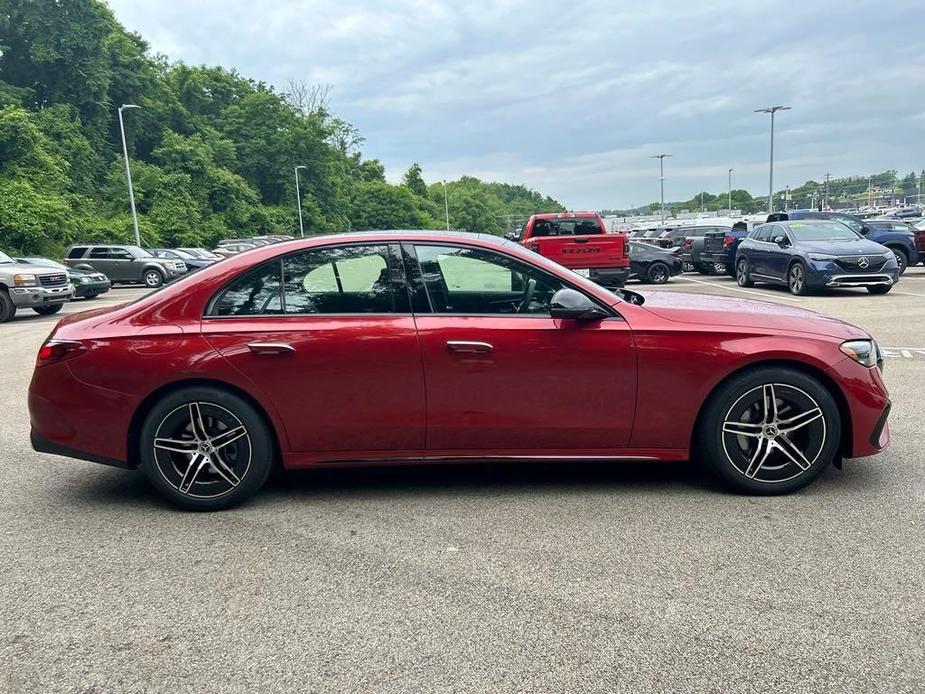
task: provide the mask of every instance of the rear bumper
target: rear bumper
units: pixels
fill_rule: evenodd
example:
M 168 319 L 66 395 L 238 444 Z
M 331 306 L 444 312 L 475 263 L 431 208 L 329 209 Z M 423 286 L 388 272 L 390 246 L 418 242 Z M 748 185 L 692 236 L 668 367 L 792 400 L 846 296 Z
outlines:
M 128 432 L 132 416 L 140 402 L 139 398 L 84 383 L 73 376 L 68 364 L 64 362 L 35 368 L 28 395 L 28 403 L 33 447 L 39 451 L 99 462 L 128 468 Z
M 726 253 L 704 252 L 700 254 L 700 262 L 711 264 L 721 264 L 728 267 L 732 267 L 735 261 Z
M 9 290 L 9 295 L 16 308 L 26 308 L 47 306 L 64 303 L 71 299 L 74 293 L 70 284 L 60 287 L 14 287 Z
M 606 287 L 614 286 L 623 287 L 630 276 L 630 267 L 624 268 L 590 268 L 590 279 L 596 283 Z

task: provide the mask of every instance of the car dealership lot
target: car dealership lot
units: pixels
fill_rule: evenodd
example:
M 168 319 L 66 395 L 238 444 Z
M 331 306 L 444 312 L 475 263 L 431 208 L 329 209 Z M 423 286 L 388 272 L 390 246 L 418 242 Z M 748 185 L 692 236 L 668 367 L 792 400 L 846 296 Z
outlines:
M 0 598 L 3 640 L 0 649 L 0 690 L 23 691 L 501 690 L 744 691 L 919 691 L 925 676 L 922 531 L 925 518 L 922 391 L 925 371 L 925 269 L 916 267 L 885 297 L 854 289 L 801 298 L 777 288 L 739 289 L 730 278 L 684 275 L 659 288 L 631 284 L 642 291 L 693 291 L 765 299 L 823 311 L 868 329 L 888 349 L 885 378 L 893 394 L 893 447 L 883 455 L 827 471 L 818 483 L 791 497 L 753 498 L 725 494 L 695 466 L 684 464 L 518 465 L 323 471 L 281 475 L 252 503 L 217 514 L 184 514 L 164 505 L 136 474 L 31 452 L 25 397 L 35 352 L 57 318 L 24 313 L 0 328 L 0 482 Z M 115 289 L 97 301 L 69 303 L 63 314 L 139 297 L 142 289 Z

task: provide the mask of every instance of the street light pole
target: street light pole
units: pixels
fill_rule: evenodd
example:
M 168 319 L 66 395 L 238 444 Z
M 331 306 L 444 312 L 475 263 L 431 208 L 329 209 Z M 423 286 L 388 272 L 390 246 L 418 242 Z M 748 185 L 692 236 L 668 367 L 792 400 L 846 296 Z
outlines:
M 294 167 L 296 188 L 297 204 L 300 232 L 300 236 L 304 238 L 304 230 L 300 191 L 299 180 L 299 170 L 309 168 L 304 165 L 298 165 Z
M 755 109 L 755 113 L 769 113 L 771 117 L 770 120 L 770 154 L 769 177 L 769 193 L 768 210 L 769 214 L 773 212 L 774 205 L 773 188 L 773 173 L 774 151 L 774 129 L 775 113 L 779 111 L 790 110 L 792 107 L 784 106 L 773 106 L 760 109 Z
M 445 210 L 446 226 L 446 230 L 449 231 L 450 229 L 449 217 L 448 208 L 447 185 L 445 180 L 442 181 L 444 192 Z
M 731 176 L 734 170 L 731 167 L 728 171 L 728 212 L 730 216 L 732 212 L 731 191 Z
M 664 158 L 673 156 L 670 154 L 657 154 L 650 157 L 659 159 L 660 165 L 660 174 L 659 178 L 660 184 L 660 209 L 661 225 L 664 226 L 665 222 L 664 193 Z
M 121 135 L 129 196 L 134 232 L 135 246 L 141 246 L 140 236 L 134 197 L 127 146 L 123 117 L 123 109 L 141 108 L 133 104 L 124 104 L 118 108 L 118 115 Z

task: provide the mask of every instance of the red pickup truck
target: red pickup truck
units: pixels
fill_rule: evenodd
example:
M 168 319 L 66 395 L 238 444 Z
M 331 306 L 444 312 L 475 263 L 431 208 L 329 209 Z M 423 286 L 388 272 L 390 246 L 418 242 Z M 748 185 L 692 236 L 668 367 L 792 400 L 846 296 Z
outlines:
M 560 213 L 532 215 L 520 233 L 519 242 L 527 248 L 544 256 L 605 287 L 622 287 L 630 275 L 630 261 L 628 249 L 628 236 L 624 233 L 608 233 L 602 219 L 595 212 L 566 212 Z

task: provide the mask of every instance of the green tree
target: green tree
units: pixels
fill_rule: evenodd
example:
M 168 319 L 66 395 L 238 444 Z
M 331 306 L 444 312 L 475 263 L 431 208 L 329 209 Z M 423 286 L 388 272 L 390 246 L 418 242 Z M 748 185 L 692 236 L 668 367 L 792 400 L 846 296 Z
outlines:
M 420 197 L 427 197 L 428 191 L 427 186 L 422 177 L 422 170 L 419 164 L 415 162 L 408 168 L 403 177 L 403 185 L 410 189 L 412 193 Z

